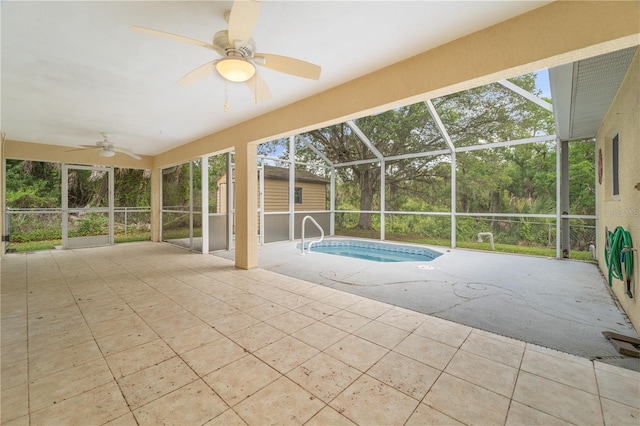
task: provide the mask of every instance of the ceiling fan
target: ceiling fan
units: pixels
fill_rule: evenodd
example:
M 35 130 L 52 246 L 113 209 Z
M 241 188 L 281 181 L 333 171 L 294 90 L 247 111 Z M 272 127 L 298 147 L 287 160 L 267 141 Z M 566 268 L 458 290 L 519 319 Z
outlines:
M 127 150 L 121 148 L 117 148 L 113 143 L 108 140 L 109 134 L 101 132 L 103 140 L 95 142 L 95 145 L 80 145 L 80 149 L 69 150 L 68 152 L 74 151 L 85 150 L 91 150 L 93 149 L 98 150 L 98 155 L 102 157 L 113 157 L 117 153 L 121 153 L 129 156 L 137 160 L 141 160 L 141 157 Z
M 231 11 L 225 13 L 225 18 L 228 22 L 228 30 L 218 31 L 213 37 L 212 43 L 205 42 L 153 29 L 136 26 L 130 26 L 132 30 L 196 45 L 213 50 L 222 57 L 211 61 L 194 69 L 178 80 L 178 84 L 184 85 L 193 84 L 209 74 L 216 72 L 226 80 L 235 83 L 245 83 L 253 93 L 255 101 L 269 99 L 271 94 L 266 84 L 256 71 L 256 65 L 299 77 L 318 80 L 321 72 L 321 67 L 317 65 L 297 59 L 278 55 L 256 52 L 256 45 L 251 36 L 257 23 L 260 9 L 260 2 L 252 0 L 235 0 L 232 7 Z

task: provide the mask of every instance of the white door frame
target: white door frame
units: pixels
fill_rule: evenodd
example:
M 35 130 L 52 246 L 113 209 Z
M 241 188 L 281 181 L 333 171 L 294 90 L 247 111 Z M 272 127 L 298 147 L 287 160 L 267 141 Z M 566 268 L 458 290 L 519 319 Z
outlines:
M 113 167 L 90 166 L 63 164 L 62 171 L 62 249 L 68 249 L 109 245 L 114 244 L 114 172 Z M 108 207 L 68 208 L 68 173 L 70 169 L 73 170 L 81 170 L 100 171 L 108 173 Z M 109 222 L 108 231 L 108 235 L 81 237 L 75 237 L 69 238 L 68 234 L 69 228 L 68 229 L 69 214 L 78 212 L 93 212 L 108 213 Z

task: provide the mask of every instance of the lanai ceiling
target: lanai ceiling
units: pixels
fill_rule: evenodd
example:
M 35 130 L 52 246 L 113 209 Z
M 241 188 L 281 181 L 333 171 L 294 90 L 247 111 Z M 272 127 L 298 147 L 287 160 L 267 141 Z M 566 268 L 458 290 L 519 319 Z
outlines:
M 273 93 L 271 100 L 254 104 L 253 96 L 243 83 L 226 85 L 220 77 L 212 75 L 191 86 L 180 86 L 175 83 L 189 71 L 218 57 L 215 52 L 195 46 L 131 31 L 130 25 L 148 27 L 208 42 L 217 31 L 228 28 L 223 13 L 232 8 L 232 1 L 185 2 L 151 1 L 111 1 L 57 2 L 2 1 L 1 6 L 1 129 L 8 139 L 69 146 L 92 143 L 100 139 L 100 132 L 110 133 L 111 142 L 140 154 L 154 155 L 328 89 L 417 54 L 549 3 L 542 1 L 279 1 L 263 0 L 257 26 L 253 34 L 258 51 L 294 57 L 323 66 L 320 81 L 308 80 L 260 68 L 259 72 Z M 223 106 L 228 96 L 229 109 L 225 113 Z

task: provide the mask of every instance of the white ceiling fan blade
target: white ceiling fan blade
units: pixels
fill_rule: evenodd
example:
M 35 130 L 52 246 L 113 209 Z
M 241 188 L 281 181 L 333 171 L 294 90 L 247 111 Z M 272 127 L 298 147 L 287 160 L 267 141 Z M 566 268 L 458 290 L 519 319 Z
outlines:
M 212 61 L 198 67 L 188 73 L 177 81 L 179 85 L 190 85 L 195 83 L 203 78 L 208 75 L 216 71 L 215 64 L 220 60 L 216 60 Z
M 238 42 L 239 46 L 240 47 L 244 46 L 251 37 L 257 23 L 260 10 L 260 3 L 252 0 L 235 0 L 229 16 L 229 27 L 228 29 L 229 41 L 232 46 L 236 46 Z
M 147 28 L 133 25 L 129 27 L 131 30 L 148 34 L 162 37 L 171 39 L 177 41 L 191 44 L 210 49 L 214 49 L 213 45 L 205 42 L 174 34 L 162 31 Z
M 101 149 L 103 148 L 99 146 L 89 145 L 78 145 L 83 148 L 81 148 L 66 150 L 65 152 L 84 151 L 92 150 L 97 149 Z
M 257 71 L 252 78 L 245 83 L 252 92 L 256 103 L 264 101 L 271 99 L 272 95 L 265 81 L 261 77 Z
M 300 77 L 317 80 L 320 78 L 321 70 L 320 66 L 307 62 L 289 57 L 271 54 L 260 53 L 256 53 L 254 59 L 256 64 L 273 70 Z
M 127 150 L 122 149 L 114 147 L 114 148 L 111 149 L 115 152 L 121 153 L 129 156 L 137 160 L 141 160 L 141 157 Z

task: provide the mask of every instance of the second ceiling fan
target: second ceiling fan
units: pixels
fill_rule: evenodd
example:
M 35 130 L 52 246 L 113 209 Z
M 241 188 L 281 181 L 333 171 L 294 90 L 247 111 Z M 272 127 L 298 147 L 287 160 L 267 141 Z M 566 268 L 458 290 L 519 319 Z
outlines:
M 213 37 L 212 43 L 205 42 L 166 32 L 138 26 L 130 26 L 132 30 L 196 45 L 213 50 L 222 57 L 206 63 L 194 69 L 178 80 L 178 84 L 193 84 L 208 75 L 217 72 L 226 80 L 235 83 L 245 83 L 253 93 L 256 101 L 263 101 L 270 98 L 271 94 L 266 84 L 256 71 L 256 65 L 299 77 L 318 80 L 321 72 L 320 66 L 294 58 L 272 54 L 256 52 L 256 45 L 251 36 L 256 26 L 260 10 L 260 3 L 253 0 L 235 0 L 231 10 L 225 14 L 228 24 L 228 30 L 218 31 Z

